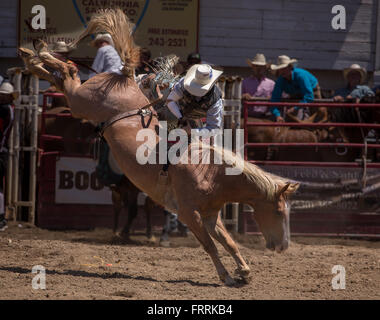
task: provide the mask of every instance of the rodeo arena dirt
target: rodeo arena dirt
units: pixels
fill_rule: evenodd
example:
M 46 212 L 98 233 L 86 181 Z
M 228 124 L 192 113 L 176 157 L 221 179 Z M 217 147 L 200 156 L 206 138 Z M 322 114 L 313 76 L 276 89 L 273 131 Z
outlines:
M 2 40 L 0 47 L 1 182 L 0 227 L 0 300 L 213 300 L 220 304 L 232 300 L 380 300 L 380 2 L 342 1 L 342 5 L 302 1 L 241 1 L 232 7 L 229 1 L 119 1 L 120 8 L 103 6 L 96 1 L 51 1 L 23 0 L 2 2 L 0 9 L 17 21 L 20 35 L 0 21 Z M 163 315 L 165 311 L 152 304 L 144 309 L 145 315 Z M 281 30 L 293 36 L 280 36 Z M 317 34 L 316 24 L 323 35 Z

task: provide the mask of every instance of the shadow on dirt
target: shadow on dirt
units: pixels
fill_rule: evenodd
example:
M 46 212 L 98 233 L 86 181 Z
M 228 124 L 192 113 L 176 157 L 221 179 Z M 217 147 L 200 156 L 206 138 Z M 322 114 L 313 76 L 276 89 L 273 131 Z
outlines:
M 52 270 L 46 270 L 46 274 L 51 275 L 64 275 L 80 277 L 96 278 L 107 279 L 121 279 L 138 280 L 155 282 L 178 283 L 187 283 L 193 286 L 200 287 L 220 287 L 221 285 L 213 283 L 205 283 L 197 282 L 190 280 L 169 280 L 163 281 L 148 277 L 140 276 L 132 276 L 124 274 L 118 272 L 110 273 L 97 273 L 79 270 L 66 270 L 62 271 Z M 18 267 L 9 267 L 1 266 L 0 269 L 2 271 L 6 271 L 21 274 L 31 274 L 31 270 L 26 268 Z

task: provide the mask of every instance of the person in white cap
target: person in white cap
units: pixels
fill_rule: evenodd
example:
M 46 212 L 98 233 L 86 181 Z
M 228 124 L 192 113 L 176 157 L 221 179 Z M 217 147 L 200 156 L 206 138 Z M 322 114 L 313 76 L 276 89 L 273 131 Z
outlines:
M 274 88 L 275 82 L 265 76 L 270 65 L 266 61 L 264 54 L 258 53 L 252 60 L 248 59 L 246 60 L 248 65 L 252 68 L 252 75 L 244 79 L 242 83 L 242 99 L 247 100 L 253 99 L 254 97 L 269 98 L 271 97 Z M 265 118 L 268 111 L 268 107 L 264 106 L 253 106 L 248 109 L 249 116 L 261 118 Z
M 367 77 L 367 71 L 358 64 L 353 64 L 348 68 L 343 69 L 343 77 L 347 83 L 346 87 L 336 90 L 333 100 L 337 102 L 343 102 L 346 100 L 360 100 L 365 97 L 371 97 L 376 95 L 368 86 L 364 85 Z
M 271 102 L 277 102 L 281 101 L 282 93 L 284 92 L 290 95 L 291 98 L 300 99 L 300 103 L 309 103 L 314 101 L 314 98 L 322 98 L 318 81 L 316 77 L 306 70 L 296 67 L 297 61 L 296 59 L 292 59 L 285 55 L 278 56 L 277 65 L 272 64 L 271 69 L 277 72 L 278 76 L 272 95 Z M 290 113 L 294 111 L 298 113 L 298 118 L 302 119 L 307 117 L 308 108 L 304 108 L 294 107 L 289 110 Z M 272 106 L 271 111 L 276 121 L 283 122 L 284 120 L 278 108 Z
M 5 215 L 4 196 L 3 192 L 4 188 L 3 183 L 5 175 L 6 177 L 8 155 L 7 142 L 10 133 L 14 118 L 14 113 L 13 109 L 11 105 L 14 99 L 17 98 L 17 93 L 15 93 L 12 84 L 6 80 L 3 80 L 0 86 L 0 151 L 0 231 L 4 231 L 7 227 L 7 220 L 5 219 Z
M 194 64 L 187 72 L 185 77 L 181 78 L 177 84 L 173 88 L 167 99 L 166 103 L 170 111 L 174 114 L 177 119 L 190 120 L 198 120 L 206 116 L 206 124 L 205 128 L 209 130 L 216 129 L 222 129 L 223 117 L 223 111 L 222 94 L 220 90 L 215 84 L 223 72 L 212 68 L 209 64 Z M 191 129 L 187 126 L 185 129 L 189 134 Z
M 98 34 L 95 38 L 91 43 L 91 45 L 97 48 L 97 53 L 93 63 L 92 68 L 98 73 L 108 72 L 111 73 L 117 73 L 121 74 L 122 64 L 120 57 L 114 47 L 114 43 L 110 34 L 106 33 Z M 89 76 L 90 78 L 97 74 L 95 72 L 91 72 Z

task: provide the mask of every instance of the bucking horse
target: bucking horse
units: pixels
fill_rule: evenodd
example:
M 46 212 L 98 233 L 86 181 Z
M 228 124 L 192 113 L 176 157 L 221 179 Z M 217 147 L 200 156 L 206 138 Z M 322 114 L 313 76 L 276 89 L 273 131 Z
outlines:
M 143 143 L 137 140 L 136 136 L 142 128 L 154 131 L 161 125 L 155 116 L 155 112 L 149 102 L 134 80 L 134 71 L 139 61 L 139 48 L 134 43 L 132 35 L 133 25 L 120 9 L 104 9 L 93 15 L 86 29 L 72 44 L 73 46 L 90 34 L 105 32 L 110 33 L 123 64 L 120 74 L 114 73 L 100 73 L 82 84 L 78 76 L 78 69 L 53 57 L 49 51 L 46 43 L 41 40 L 35 41 L 35 48 L 39 58 L 43 63 L 60 72 L 63 92 L 68 101 L 73 116 L 93 121 L 97 123 L 106 122 L 102 132 L 121 170 L 136 186 L 156 202 L 170 211 L 178 214 L 179 220 L 186 224 L 203 246 L 212 259 L 219 277 L 227 285 L 233 285 L 237 282 L 226 269 L 220 259 L 212 237 L 222 244 L 234 259 L 237 265 L 237 272 L 243 281 L 249 281 L 250 268 L 243 258 L 236 244 L 223 225 L 219 212 L 224 204 L 230 202 L 246 203 L 254 208 L 254 217 L 265 237 L 267 248 L 281 252 L 287 249 L 290 241 L 289 218 L 289 198 L 297 189 L 299 185 L 281 177 L 268 173 L 256 166 L 245 161 L 228 150 L 197 141 L 188 144 L 178 164 L 171 164 L 167 171 L 163 171 L 163 165 L 150 163 L 142 165 L 137 160 L 136 152 Z M 190 154 L 195 149 L 200 150 L 201 156 L 206 153 L 223 158 L 222 164 L 206 163 L 189 163 L 181 160 L 191 158 Z M 230 169 L 237 169 L 241 174 L 225 174 Z M 158 146 L 160 137 L 156 134 L 155 139 Z

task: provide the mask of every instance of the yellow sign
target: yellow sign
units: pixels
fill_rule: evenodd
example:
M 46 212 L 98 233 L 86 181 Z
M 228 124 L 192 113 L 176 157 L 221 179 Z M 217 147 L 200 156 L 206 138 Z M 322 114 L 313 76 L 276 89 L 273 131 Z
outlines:
M 23 47 L 32 48 L 33 39 L 42 38 L 52 47 L 55 42 L 60 41 L 70 42 L 83 32 L 92 15 L 100 8 L 115 8 L 120 7 L 135 25 L 135 41 L 139 46 L 149 48 L 153 58 L 173 53 L 179 56 L 184 61 L 188 54 L 197 50 L 198 26 L 198 12 L 199 0 L 138 0 L 134 1 L 116 0 L 20 0 L 20 9 L 19 44 Z M 77 50 L 71 53 L 72 58 L 93 59 L 97 50 L 89 46 L 90 38 L 80 44 Z M 42 6 L 46 12 L 46 24 L 45 29 L 34 30 L 33 20 L 40 11 L 32 10 L 34 6 Z

